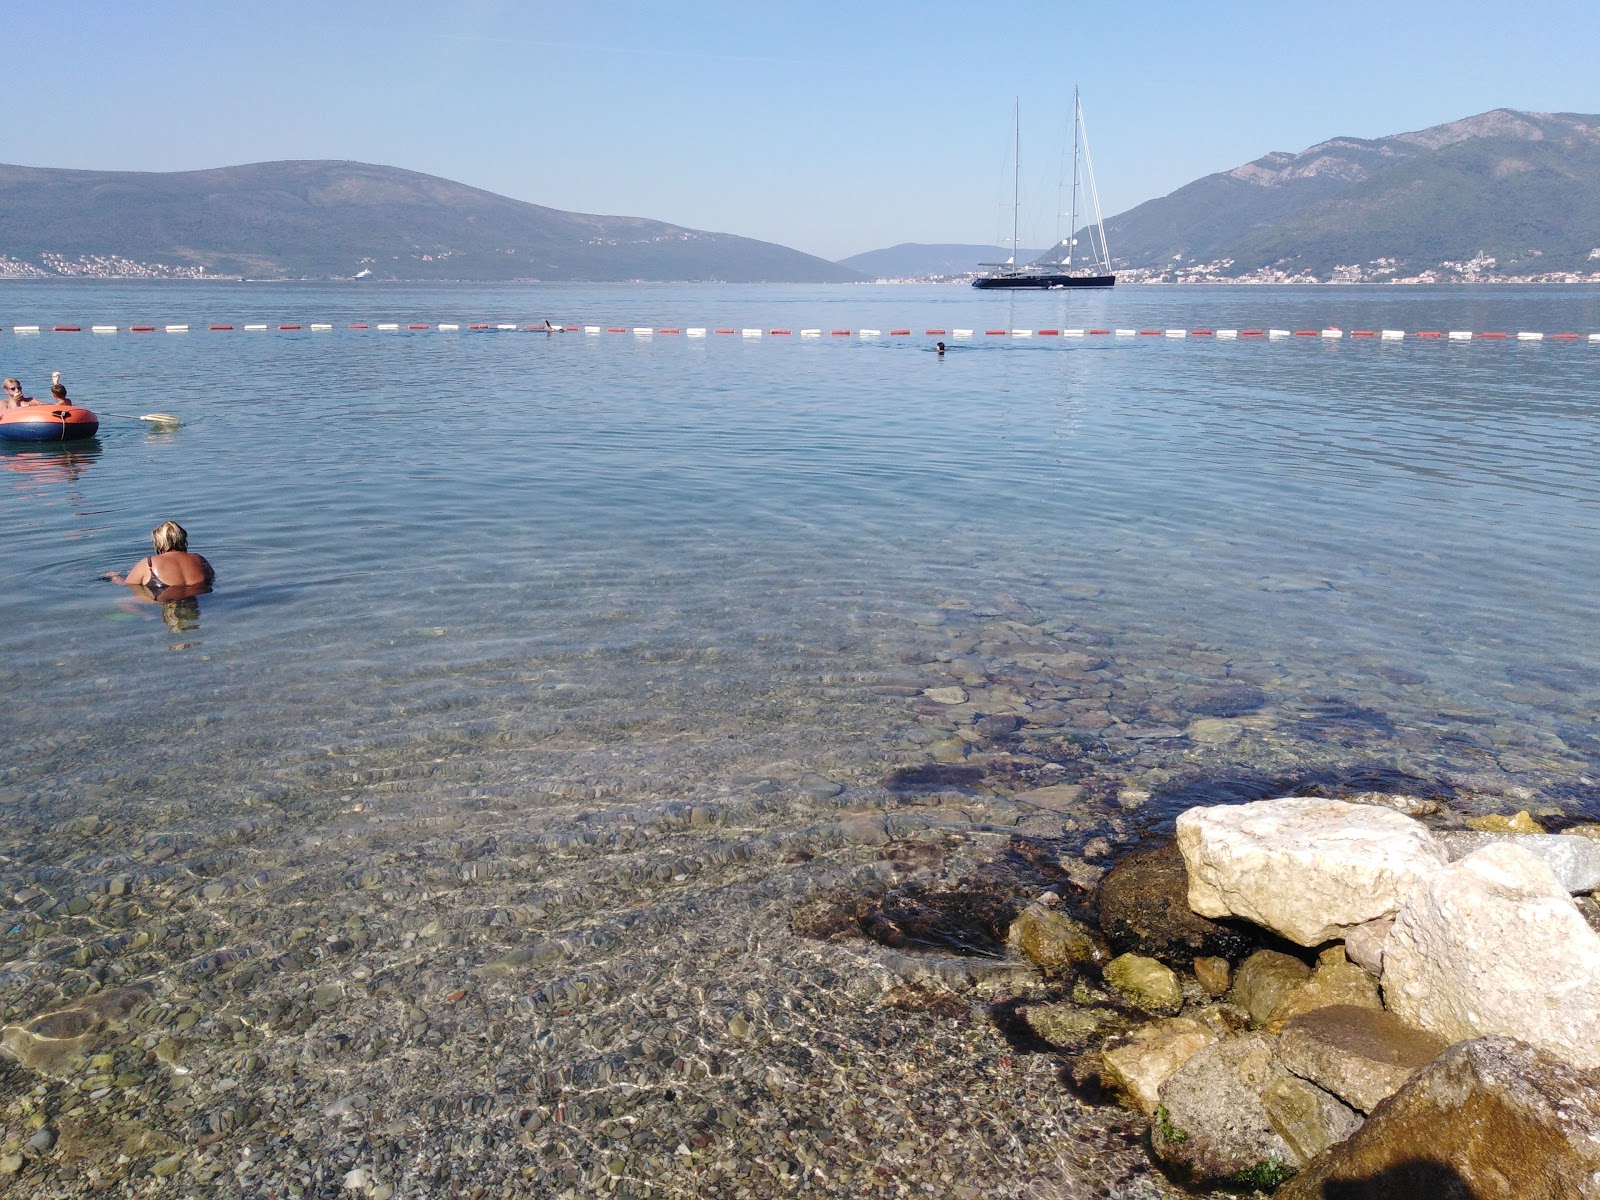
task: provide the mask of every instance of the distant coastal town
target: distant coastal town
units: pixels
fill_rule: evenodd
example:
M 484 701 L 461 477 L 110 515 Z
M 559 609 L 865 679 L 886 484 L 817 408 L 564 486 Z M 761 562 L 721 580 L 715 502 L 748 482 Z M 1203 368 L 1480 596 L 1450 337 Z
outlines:
M 1304 270 L 1267 267 L 1232 274 L 1233 259 L 1199 263 L 1177 263 L 1164 267 L 1115 270 L 1118 285 L 1183 285 L 1206 284 L 1262 285 L 1287 284 L 1600 284 L 1600 248 L 1596 247 L 1588 256 L 1596 265 L 1596 270 L 1509 274 L 1498 271 L 1496 257 L 1480 254 L 1466 261 L 1444 261 L 1420 271 L 1405 274 L 1394 257 L 1379 258 L 1365 263 L 1334 266 L 1326 278 Z M 116 254 L 69 255 L 44 251 L 33 261 L 0 254 L 0 279 L 181 280 L 238 281 L 245 277 L 208 271 L 205 267 L 136 260 Z M 976 272 L 947 275 L 882 276 L 869 281 L 878 284 L 970 284 Z M 357 278 L 371 274 L 366 269 Z
M 1596 270 L 1511 274 L 1498 271 L 1496 257 L 1480 254 L 1467 261 L 1444 261 L 1415 273 L 1403 273 L 1395 258 L 1379 258 L 1366 263 L 1335 266 L 1326 278 L 1303 270 L 1266 267 L 1242 273 L 1232 274 L 1233 260 L 1178 264 L 1160 268 L 1119 269 L 1115 271 L 1118 285 L 1145 284 L 1225 284 L 1250 285 L 1301 284 L 1579 284 L 1600 283 L 1600 248 L 1593 249 L 1588 257 L 1596 262 Z M 972 273 L 897 278 L 881 277 L 873 281 L 882 284 L 969 284 L 976 274 Z
M 143 279 L 181 279 L 238 280 L 240 276 L 209 273 L 204 267 L 177 266 L 156 262 L 143 262 L 116 255 L 82 255 L 72 258 L 53 252 L 40 253 L 38 262 L 31 262 L 0 254 L 0 279 L 80 278 L 102 280 Z

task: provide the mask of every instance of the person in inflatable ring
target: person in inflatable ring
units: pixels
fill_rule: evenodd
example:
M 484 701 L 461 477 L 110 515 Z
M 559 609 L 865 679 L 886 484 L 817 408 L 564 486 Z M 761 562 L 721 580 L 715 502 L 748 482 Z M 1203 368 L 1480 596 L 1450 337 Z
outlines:
M 33 398 L 24 396 L 20 381 L 13 377 L 4 380 L 3 385 L 4 394 L 0 401 L 0 410 L 19 408 L 34 403 Z
M 210 589 L 215 577 L 214 569 L 203 556 L 189 552 L 187 532 L 176 522 L 169 520 L 157 526 L 150 535 L 155 553 L 137 562 L 124 576 L 110 571 L 103 576 L 114 583 L 125 584 L 151 599 L 172 600 L 199 594 Z

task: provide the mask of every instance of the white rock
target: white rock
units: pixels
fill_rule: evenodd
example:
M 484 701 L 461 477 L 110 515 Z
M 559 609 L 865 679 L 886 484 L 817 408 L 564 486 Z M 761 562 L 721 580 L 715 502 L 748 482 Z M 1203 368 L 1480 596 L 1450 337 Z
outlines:
M 1555 1053 L 1581 1068 L 1600 1067 L 1600 935 L 1591 929 L 1549 866 L 1518 845 L 1500 843 L 1486 847 L 1441 870 L 1418 886 L 1401 906 L 1384 947 L 1382 988 L 1388 1009 L 1400 1018 L 1452 1042 L 1492 1035 L 1510 1036 Z
M 1307 947 L 1342 937 L 1347 929 L 1394 913 L 1413 885 L 1442 866 L 1446 859 L 1425 827 L 1411 818 L 1383 807 L 1316 798 L 1284 798 L 1239 805 L 1189 809 L 1177 819 L 1177 840 L 1189 873 L 1189 906 L 1203 917 L 1243 917 Z
M 1393 917 L 1385 917 L 1347 930 L 1345 937 L 1345 949 L 1348 959 L 1364 968 L 1375 977 L 1382 977 L 1383 948 L 1393 924 Z
M 359 1167 L 347 1172 L 342 1181 L 344 1188 L 348 1190 L 361 1190 L 366 1187 L 368 1180 L 368 1174 L 365 1169 Z
M 1583 836 L 1562 835 L 1496 833 L 1471 831 L 1451 831 L 1435 834 L 1436 839 L 1451 861 L 1459 860 L 1489 844 L 1508 843 L 1524 848 L 1549 866 L 1567 891 L 1573 893 L 1589 893 L 1600 887 L 1600 843 Z

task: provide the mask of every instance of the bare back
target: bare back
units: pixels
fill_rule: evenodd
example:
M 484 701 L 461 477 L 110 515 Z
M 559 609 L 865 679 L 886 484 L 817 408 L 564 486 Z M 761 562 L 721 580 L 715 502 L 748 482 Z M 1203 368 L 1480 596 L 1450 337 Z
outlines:
M 159 587 L 196 587 L 211 584 L 214 578 L 214 571 L 203 556 L 185 551 L 171 551 L 149 556 L 129 572 L 126 582 Z

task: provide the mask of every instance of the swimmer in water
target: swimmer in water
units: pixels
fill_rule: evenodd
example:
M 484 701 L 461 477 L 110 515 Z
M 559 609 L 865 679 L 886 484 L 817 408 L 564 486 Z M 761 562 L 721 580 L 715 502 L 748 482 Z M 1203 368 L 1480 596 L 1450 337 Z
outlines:
M 187 551 L 187 532 L 175 522 L 167 520 L 152 531 L 151 537 L 154 553 L 139 561 L 124 576 L 111 572 L 104 575 L 109 581 L 145 591 L 157 598 L 166 592 L 192 596 L 209 589 L 215 578 L 214 570 L 204 557 Z
M 944 341 L 937 341 L 935 349 L 936 355 L 941 357 L 945 355 L 946 348 Z

